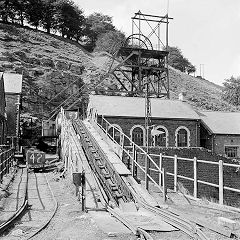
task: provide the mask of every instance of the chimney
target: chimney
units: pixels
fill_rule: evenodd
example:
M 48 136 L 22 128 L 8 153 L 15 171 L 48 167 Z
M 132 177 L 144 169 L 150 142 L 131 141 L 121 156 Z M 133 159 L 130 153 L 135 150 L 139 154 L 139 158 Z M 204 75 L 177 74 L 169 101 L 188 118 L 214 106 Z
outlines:
M 180 92 L 178 96 L 179 100 L 183 102 L 185 102 L 185 98 L 186 94 L 185 92 Z

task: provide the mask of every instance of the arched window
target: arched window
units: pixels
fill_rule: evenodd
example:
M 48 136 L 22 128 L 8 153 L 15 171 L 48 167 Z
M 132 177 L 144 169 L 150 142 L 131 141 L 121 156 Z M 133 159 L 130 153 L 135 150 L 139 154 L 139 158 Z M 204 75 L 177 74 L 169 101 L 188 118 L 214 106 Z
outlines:
M 120 132 L 122 132 L 122 130 L 120 126 L 116 124 L 111 124 L 116 128 L 110 127 L 108 130 L 108 132 L 111 137 L 118 143 L 120 144 L 120 136 L 121 136 Z
M 153 140 L 154 140 L 154 146 L 156 146 L 167 147 L 168 145 L 168 132 L 167 128 L 166 128 L 163 126 L 160 126 L 156 127 L 156 130 L 161 132 L 160 134 L 155 136 Z
M 176 147 L 189 147 L 190 145 L 190 133 L 189 129 L 183 126 L 182 126 L 178 128 L 177 129 L 175 134 L 176 142 Z
M 140 125 L 137 125 L 133 127 L 130 132 L 131 138 L 134 143 L 140 146 L 144 146 L 144 141 L 145 143 L 144 138 L 145 134 L 143 133 L 145 133 L 145 129 Z

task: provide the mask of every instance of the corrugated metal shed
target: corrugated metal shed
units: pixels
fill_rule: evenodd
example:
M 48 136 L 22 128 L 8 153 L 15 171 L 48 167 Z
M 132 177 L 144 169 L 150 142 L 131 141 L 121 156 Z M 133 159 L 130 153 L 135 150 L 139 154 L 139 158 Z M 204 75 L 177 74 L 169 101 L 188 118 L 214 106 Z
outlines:
M 145 117 L 145 98 L 135 97 L 108 96 L 100 95 L 90 95 L 90 100 L 89 104 L 88 109 L 92 108 L 92 107 L 96 109 L 99 115 L 110 116 L 138 117 Z M 184 102 L 176 100 L 169 100 L 157 98 L 151 98 L 151 110 L 153 118 L 180 119 L 200 119 L 199 115 L 198 115 L 190 105 Z
M 212 133 L 217 134 L 240 134 L 240 112 L 225 112 L 207 111 L 201 111 L 200 114 L 201 119 L 203 122 L 209 129 Z
M 11 73 L 4 73 L 3 75 L 4 83 L 5 93 L 18 94 L 20 94 L 22 91 L 22 76 L 21 74 Z

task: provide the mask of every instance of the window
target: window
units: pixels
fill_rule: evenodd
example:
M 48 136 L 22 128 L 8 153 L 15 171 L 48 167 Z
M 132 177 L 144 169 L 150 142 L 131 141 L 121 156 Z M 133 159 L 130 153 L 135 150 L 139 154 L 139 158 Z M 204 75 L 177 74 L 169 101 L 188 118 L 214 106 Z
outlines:
M 155 129 L 159 131 L 162 132 L 158 135 L 154 137 L 154 145 L 156 146 L 167 147 L 168 145 L 168 132 L 166 128 L 162 126 L 160 126 Z
M 144 128 L 141 126 L 136 126 L 131 129 L 131 133 L 132 141 L 136 144 L 140 146 L 144 146 Z
M 176 131 L 176 147 L 189 147 L 190 145 L 190 131 L 185 127 L 179 127 Z
M 225 153 L 227 157 L 233 158 L 238 157 L 238 150 L 239 146 L 225 146 Z
M 122 131 L 121 127 L 116 124 L 114 124 L 112 125 L 116 128 L 110 127 L 108 131 L 108 132 L 111 137 L 119 144 L 120 144 L 120 130 L 122 133 Z

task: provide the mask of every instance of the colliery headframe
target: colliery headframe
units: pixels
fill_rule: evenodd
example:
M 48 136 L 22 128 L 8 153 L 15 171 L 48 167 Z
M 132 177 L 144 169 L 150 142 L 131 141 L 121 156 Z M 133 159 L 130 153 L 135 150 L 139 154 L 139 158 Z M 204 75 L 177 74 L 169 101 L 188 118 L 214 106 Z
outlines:
M 112 58 L 112 62 L 109 69 L 109 73 L 112 74 L 121 86 L 120 92 L 124 93 L 124 92 L 131 96 L 144 96 L 147 90 L 149 96 L 161 98 L 164 97 L 169 99 L 169 89 L 168 64 L 168 30 L 169 20 L 174 18 L 167 17 L 169 15 L 159 16 L 144 14 L 139 11 L 132 18 L 132 33 L 126 40 L 119 49 L 119 50 L 114 53 Z

